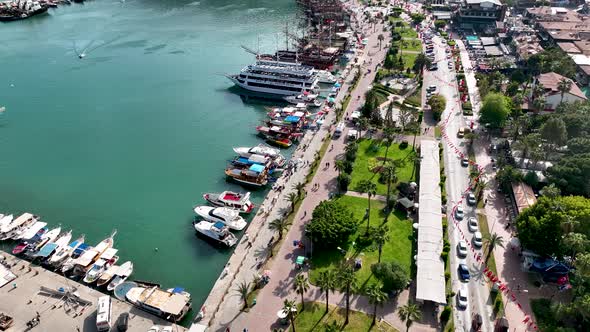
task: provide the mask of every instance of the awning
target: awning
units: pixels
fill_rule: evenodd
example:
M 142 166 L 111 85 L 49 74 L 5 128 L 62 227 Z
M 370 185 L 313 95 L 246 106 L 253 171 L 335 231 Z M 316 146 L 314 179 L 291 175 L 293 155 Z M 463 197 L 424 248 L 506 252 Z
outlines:
M 412 201 L 405 197 L 402 198 L 397 200 L 397 203 L 401 205 L 405 208 L 408 209 L 413 207 L 414 205 L 414 203 Z
M 173 294 L 168 300 L 167 302 L 162 305 L 161 310 L 165 312 L 169 313 L 173 315 L 177 315 L 181 313 L 184 307 L 187 303 L 186 298 L 184 295 L 178 294 Z
M 249 170 L 254 172 L 259 173 L 263 172 L 265 168 L 263 165 L 255 164 L 251 166 L 250 166 Z

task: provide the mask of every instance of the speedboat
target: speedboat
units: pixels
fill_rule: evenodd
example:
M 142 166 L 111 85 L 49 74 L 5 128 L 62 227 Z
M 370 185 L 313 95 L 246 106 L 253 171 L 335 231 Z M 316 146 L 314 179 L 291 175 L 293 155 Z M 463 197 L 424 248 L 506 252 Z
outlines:
M 234 152 L 241 156 L 248 158 L 254 154 L 266 156 L 273 158 L 281 157 L 280 150 L 269 146 L 264 144 L 260 144 L 253 147 L 237 147 L 233 148 Z
M 25 241 L 20 243 L 16 246 L 13 248 L 12 253 L 14 255 L 19 255 L 28 250 L 32 245 L 29 243 Z
M 37 221 L 36 217 L 29 213 L 24 213 L 24 214 L 13 220 L 0 228 L 0 240 L 6 240 L 11 238 L 22 231 L 24 229 L 28 228 L 32 224 Z
M 226 225 L 221 222 L 209 222 L 204 220 L 199 222 L 194 221 L 193 225 L 195 229 L 198 233 L 227 246 L 227 247 L 231 247 L 237 243 L 237 238 L 231 233 Z
M 12 213 L 11 215 L 6 215 L 1 218 L 0 219 L 0 228 L 4 227 L 3 226 L 8 224 L 12 222 L 13 218 L 13 217 Z
M 117 286 L 121 284 L 132 274 L 133 270 L 133 263 L 129 261 L 127 261 L 119 267 L 120 268 L 116 271 L 114 279 L 108 284 L 107 288 L 108 292 L 114 290 Z
M 49 242 L 44 245 L 35 256 L 36 257 L 40 257 L 43 259 L 50 257 L 57 249 L 68 244 L 71 239 L 72 235 L 71 230 L 62 235 L 56 240 L 53 242 Z
M 208 221 L 213 222 L 220 222 L 229 227 L 230 229 L 240 231 L 244 229 L 247 225 L 246 221 L 239 215 L 239 211 L 225 207 L 216 207 L 216 208 L 208 206 L 198 206 L 194 208 L 194 212 L 201 217 Z
M 67 258 L 68 258 L 73 254 L 74 250 L 78 248 L 80 245 L 84 243 L 85 236 L 83 235 L 77 239 L 73 242 L 68 245 L 62 246 L 56 249 L 55 253 L 49 258 L 49 264 L 56 266 L 63 262 Z
M 102 275 L 106 271 L 118 261 L 119 257 L 113 254 L 109 254 L 112 252 L 116 252 L 116 249 L 110 248 L 102 255 L 88 271 L 85 275 L 83 281 L 86 283 L 90 284 L 94 282 L 99 279 Z M 104 256 L 108 253 L 108 257 Z
M 313 103 L 315 107 L 315 103 L 319 101 L 317 100 L 318 96 L 317 94 L 298 94 L 300 95 L 282 97 L 284 100 L 288 102 L 293 104 L 304 103 Z
M 206 193 L 202 196 L 206 201 L 215 206 L 221 207 L 225 206 L 230 208 L 237 209 L 242 213 L 249 213 L 254 209 L 254 204 L 250 200 L 250 192 L 242 193 L 244 194 L 230 191 L 225 191 L 221 193 Z
M 16 240 L 20 240 L 21 239 L 26 241 L 26 240 L 30 239 L 35 236 L 38 232 L 47 226 L 47 223 L 38 221 L 37 221 L 32 224 L 29 227 L 19 234 L 13 237 L 12 239 Z

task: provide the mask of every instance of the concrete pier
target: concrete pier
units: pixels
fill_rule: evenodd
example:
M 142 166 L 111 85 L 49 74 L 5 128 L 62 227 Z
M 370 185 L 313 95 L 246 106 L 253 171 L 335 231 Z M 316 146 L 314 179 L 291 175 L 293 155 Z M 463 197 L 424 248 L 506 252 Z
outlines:
M 14 323 L 8 331 L 27 331 L 26 323 L 38 314 L 40 315 L 40 324 L 33 330 L 40 331 L 58 331 L 62 332 L 73 331 L 97 331 L 96 324 L 97 299 L 105 294 L 38 266 L 33 265 L 26 261 L 0 251 L 0 255 L 4 258 L 4 262 L 17 277 L 0 289 L 0 313 L 13 317 Z M 175 332 L 187 331 L 184 327 L 178 326 L 150 314 L 135 307 L 128 303 L 120 301 L 112 296 L 112 310 L 111 331 L 117 331 L 116 320 L 124 312 L 129 313 L 129 320 L 128 331 L 147 331 L 150 327 L 157 325 L 161 327 L 172 326 Z M 90 306 L 84 308 L 80 306 L 76 307 L 69 302 L 67 303 L 62 299 L 39 293 L 41 285 L 54 290 L 60 287 L 76 287 L 80 298 L 92 302 Z

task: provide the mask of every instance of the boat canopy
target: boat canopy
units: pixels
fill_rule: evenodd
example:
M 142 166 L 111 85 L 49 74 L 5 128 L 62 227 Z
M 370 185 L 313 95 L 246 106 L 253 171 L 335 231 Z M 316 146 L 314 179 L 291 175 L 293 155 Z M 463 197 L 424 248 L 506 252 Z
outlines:
M 75 262 L 76 264 L 82 266 L 87 266 L 93 262 L 95 257 L 100 253 L 94 249 L 84 252 Z
M 299 122 L 300 118 L 301 117 L 290 115 L 292 116 L 288 116 L 283 120 L 286 122 L 292 123 L 296 123 Z
M 294 107 L 299 108 L 306 108 L 306 104 L 304 103 L 299 103 Z
M 180 293 L 184 292 L 184 288 L 182 287 L 174 287 L 171 292 L 174 294 L 179 293 Z
M 54 243 L 49 243 L 44 246 L 41 249 L 37 254 L 36 256 L 38 257 L 42 257 L 44 258 L 49 256 L 58 246 L 58 244 Z
M 248 158 L 248 162 L 249 161 L 253 163 L 265 164 L 266 162 L 266 157 L 261 155 L 255 154 L 256 155 L 252 155 Z
M 83 243 L 75 249 L 73 255 L 80 255 L 84 252 L 90 247 L 89 244 L 85 243 Z
M 116 254 L 118 251 L 118 249 L 113 248 L 109 248 L 102 254 L 100 258 L 107 260 L 109 260 L 113 258 Z
M 180 294 L 174 294 L 168 298 L 168 300 L 163 303 L 161 307 L 161 310 L 170 314 L 175 315 L 179 315 L 187 304 L 187 300 L 185 296 Z
M 214 227 L 220 230 L 224 228 L 225 226 L 225 224 L 221 222 L 215 222 L 213 226 Z
M 250 166 L 249 170 L 258 173 L 262 173 L 265 169 L 266 168 L 262 165 L 256 164 L 252 164 L 254 165 Z
M 304 112 L 298 111 L 294 113 L 294 116 L 298 117 L 302 117 L 306 114 Z

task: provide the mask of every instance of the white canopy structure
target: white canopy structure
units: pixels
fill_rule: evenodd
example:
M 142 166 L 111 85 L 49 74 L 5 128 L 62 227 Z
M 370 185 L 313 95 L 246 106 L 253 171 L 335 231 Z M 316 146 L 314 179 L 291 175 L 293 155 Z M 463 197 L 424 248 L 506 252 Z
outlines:
M 442 304 L 446 303 L 445 288 L 444 263 L 440 257 L 443 247 L 443 236 L 441 207 L 440 170 L 439 149 L 437 141 L 422 140 L 421 145 L 421 157 L 420 178 L 418 223 L 418 253 L 416 258 L 417 272 L 417 279 L 416 300 L 421 301 L 430 301 Z

